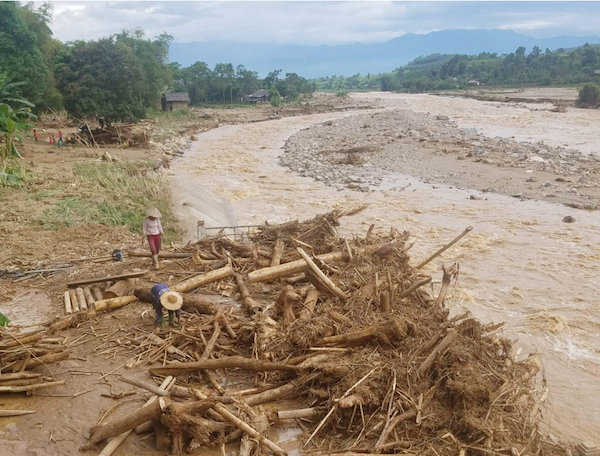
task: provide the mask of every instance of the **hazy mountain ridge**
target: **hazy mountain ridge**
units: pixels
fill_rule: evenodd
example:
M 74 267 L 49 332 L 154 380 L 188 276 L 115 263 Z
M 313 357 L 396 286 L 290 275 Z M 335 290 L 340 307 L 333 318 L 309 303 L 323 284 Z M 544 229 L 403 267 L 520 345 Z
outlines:
M 220 62 L 231 62 L 235 65 L 242 64 L 264 76 L 273 69 L 282 69 L 284 73 L 294 72 L 309 78 L 332 75 L 345 75 L 388 72 L 399 66 L 407 63 L 417 57 L 434 53 L 449 54 L 477 54 L 484 52 L 508 53 L 513 52 L 520 46 L 526 47 L 528 52 L 535 46 L 539 46 L 542 50 L 577 47 L 586 43 L 595 44 L 600 43 L 600 38 L 596 36 L 560 36 L 543 39 L 538 39 L 509 30 L 443 30 L 422 35 L 406 34 L 388 41 L 369 45 L 360 43 L 337 46 L 323 45 L 319 46 L 228 42 L 208 42 L 172 43 L 169 59 L 186 66 L 198 61 L 204 61 L 211 67 Z

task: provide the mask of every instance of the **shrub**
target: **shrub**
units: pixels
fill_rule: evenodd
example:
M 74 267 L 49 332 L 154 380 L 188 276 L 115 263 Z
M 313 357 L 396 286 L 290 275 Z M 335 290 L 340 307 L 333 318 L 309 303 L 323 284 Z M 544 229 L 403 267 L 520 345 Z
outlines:
M 336 93 L 336 97 L 347 98 L 348 96 L 348 91 L 346 90 L 341 90 Z
M 580 107 L 596 107 L 600 106 L 600 91 L 598 87 L 592 84 L 586 84 L 580 89 L 577 104 Z

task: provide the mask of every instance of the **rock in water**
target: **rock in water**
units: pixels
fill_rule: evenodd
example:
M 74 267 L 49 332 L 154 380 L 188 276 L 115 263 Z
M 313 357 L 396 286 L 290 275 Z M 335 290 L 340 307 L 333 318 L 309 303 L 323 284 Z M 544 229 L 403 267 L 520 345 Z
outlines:
M 574 217 L 570 216 L 565 216 L 562 221 L 566 223 L 574 223 L 576 221 Z

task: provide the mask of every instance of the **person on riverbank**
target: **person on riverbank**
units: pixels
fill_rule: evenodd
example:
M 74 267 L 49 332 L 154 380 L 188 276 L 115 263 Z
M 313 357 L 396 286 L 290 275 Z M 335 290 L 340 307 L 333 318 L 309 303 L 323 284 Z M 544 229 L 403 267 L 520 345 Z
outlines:
M 158 257 L 161 247 L 161 242 L 164 237 L 164 233 L 160 219 L 161 215 L 160 211 L 155 206 L 146 210 L 146 217 L 143 223 L 143 227 L 142 246 L 144 246 L 145 239 L 147 239 L 152 255 L 154 265 L 156 269 L 159 269 L 159 261 Z
M 155 328 L 155 332 L 159 332 L 162 326 L 163 320 L 162 310 L 164 308 L 168 310 L 169 318 L 169 325 L 174 328 L 178 328 L 181 314 L 181 308 L 183 303 L 183 299 L 180 293 L 171 291 L 167 285 L 163 283 L 159 283 L 152 287 L 150 292 L 154 309 L 156 313 Z M 177 319 L 177 324 L 175 321 L 175 316 Z

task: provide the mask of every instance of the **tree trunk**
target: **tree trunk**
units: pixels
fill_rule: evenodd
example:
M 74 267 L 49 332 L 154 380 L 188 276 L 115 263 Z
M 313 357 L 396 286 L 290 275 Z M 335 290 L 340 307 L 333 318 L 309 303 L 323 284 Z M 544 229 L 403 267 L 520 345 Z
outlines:
M 150 369 L 151 375 L 179 375 L 184 373 L 193 372 L 200 370 L 208 369 L 212 370 L 226 368 L 240 368 L 256 372 L 279 371 L 295 372 L 296 368 L 292 366 L 267 362 L 263 362 L 255 359 L 238 356 L 232 356 L 215 359 L 205 360 L 193 362 L 175 362 L 168 365 L 168 366 Z
M 139 425 L 156 418 L 160 417 L 163 411 L 170 403 L 170 399 L 162 397 L 148 405 L 141 408 L 132 413 L 108 423 L 92 427 L 90 431 L 90 440 L 79 450 L 86 451 L 92 448 L 97 443 L 108 438 L 113 437 L 133 429 Z

